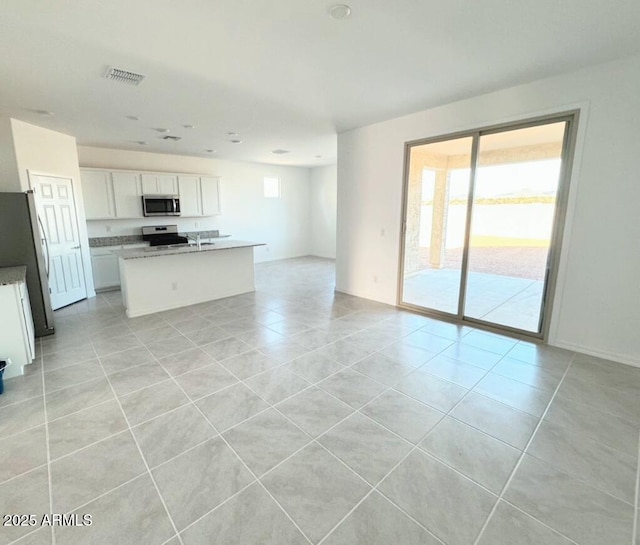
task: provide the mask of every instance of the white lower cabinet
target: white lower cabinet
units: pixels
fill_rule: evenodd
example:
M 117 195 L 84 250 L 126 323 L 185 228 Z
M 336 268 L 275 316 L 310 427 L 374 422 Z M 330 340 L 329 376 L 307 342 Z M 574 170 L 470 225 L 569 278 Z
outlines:
M 91 259 L 93 272 L 94 284 L 96 291 L 116 288 L 120 285 L 120 279 L 118 261 L 118 257 L 111 253 L 99 254 L 97 255 L 92 251 Z
M 29 299 L 25 281 L 17 283 L 0 285 L 0 307 L 2 311 L 0 315 L 0 358 L 10 358 L 13 364 L 7 368 L 4 374 L 4 378 L 9 378 L 23 374 L 23 366 L 32 363 L 35 356 L 35 347 L 34 328 Z
M 91 248 L 91 260 L 93 273 L 94 285 L 96 291 L 103 291 L 117 289 L 121 286 L 118 258 L 113 252 L 115 250 L 140 248 L 149 246 L 144 243 L 134 244 Z

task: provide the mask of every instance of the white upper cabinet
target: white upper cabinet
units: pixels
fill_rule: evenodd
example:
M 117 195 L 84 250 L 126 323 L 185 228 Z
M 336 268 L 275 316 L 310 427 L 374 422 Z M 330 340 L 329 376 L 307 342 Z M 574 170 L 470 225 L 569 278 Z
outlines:
M 142 193 L 146 195 L 150 194 L 163 195 L 173 195 L 178 194 L 178 176 L 173 174 L 151 173 L 141 173 Z
M 141 173 L 141 179 L 142 191 L 143 195 L 154 194 L 158 194 L 158 175 L 149 173 Z
M 202 216 L 202 206 L 200 186 L 200 178 L 196 176 L 180 175 L 178 178 L 181 216 Z
M 81 169 L 81 176 L 86 219 L 90 220 L 120 218 L 142 218 L 140 177 L 138 173 L 114 171 Z
M 180 198 L 181 216 L 185 217 L 200 216 L 211 216 L 220 214 L 219 195 L 219 177 L 213 177 L 195 176 L 185 175 L 179 175 L 179 192 Z
M 202 201 L 202 215 L 205 216 L 221 215 L 219 191 L 219 177 L 200 177 Z
M 81 174 L 83 197 L 86 219 L 90 220 L 97 219 L 108 219 L 116 217 L 111 173 L 107 171 L 91 170 L 86 170 L 82 169 Z
M 179 195 L 180 199 L 181 216 L 188 217 L 214 216 L 220 214 L 219 177 L 184 174 L 174 174 L 94 169 L 80 169 L 82 182 L 86 220 L 111 219 L 135 219 L 144 217 L 141 200 L 141 195 Z
M 113 195 L 114 195 L 116 218 L 139 218 L 143 217 L 141 200 L 142 193 L 141 188 L 140 175 L 132 172 L 112 172 Z
M 164 175 L 162 174 L 158 176 L 158 184 L 159 194 L 176 195 L 178 194 L 178 177 L 175 175 Z

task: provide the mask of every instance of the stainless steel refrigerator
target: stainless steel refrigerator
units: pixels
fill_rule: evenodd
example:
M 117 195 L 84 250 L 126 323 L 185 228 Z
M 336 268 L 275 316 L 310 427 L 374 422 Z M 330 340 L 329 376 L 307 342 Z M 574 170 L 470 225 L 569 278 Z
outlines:
M 33 192 L 29 191 L 24 193 L 0 193 L 0 267 L 27 265 L 26 279 L 33 318 L 36 337 L 54 334 L 53 311 L 51 305 L 48 278 L 49 267 L 47 242 L 38 217 Z

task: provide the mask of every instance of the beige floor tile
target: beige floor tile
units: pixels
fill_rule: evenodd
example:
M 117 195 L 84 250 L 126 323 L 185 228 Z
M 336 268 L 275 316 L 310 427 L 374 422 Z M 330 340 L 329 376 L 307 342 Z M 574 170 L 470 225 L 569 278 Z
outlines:
M 179 531 L 195 521 L 250 483 L 253 477 L 229 447 L 218 437 L 186 452 L 170 462 L 160 466 L 152 472 L 171 515 Z
M 422 452 L 416 450 L 409 455 L 381 484 L 378 488 L 385 496 L 398 505 L 448 545 L 467 545 L 473 542 L 479 533 L 497 498 L 471 481 Z
M 317 444 L 311 444 L 262 479 L 265 486 L 310 539 L 315 544 L 326 535 L 371 488 Z

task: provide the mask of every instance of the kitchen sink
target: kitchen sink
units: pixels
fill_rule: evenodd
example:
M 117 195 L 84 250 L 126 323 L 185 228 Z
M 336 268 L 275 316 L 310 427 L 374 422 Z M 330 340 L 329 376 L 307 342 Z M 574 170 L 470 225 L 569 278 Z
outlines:
M 206 246 L 215 245 L 215 243 L 213 242 L 201 242 L 200 245 L 202 246 Z M 197 245 L 197 243 L 189 243 L 189 246 L 192 247 L 196 247 Z

